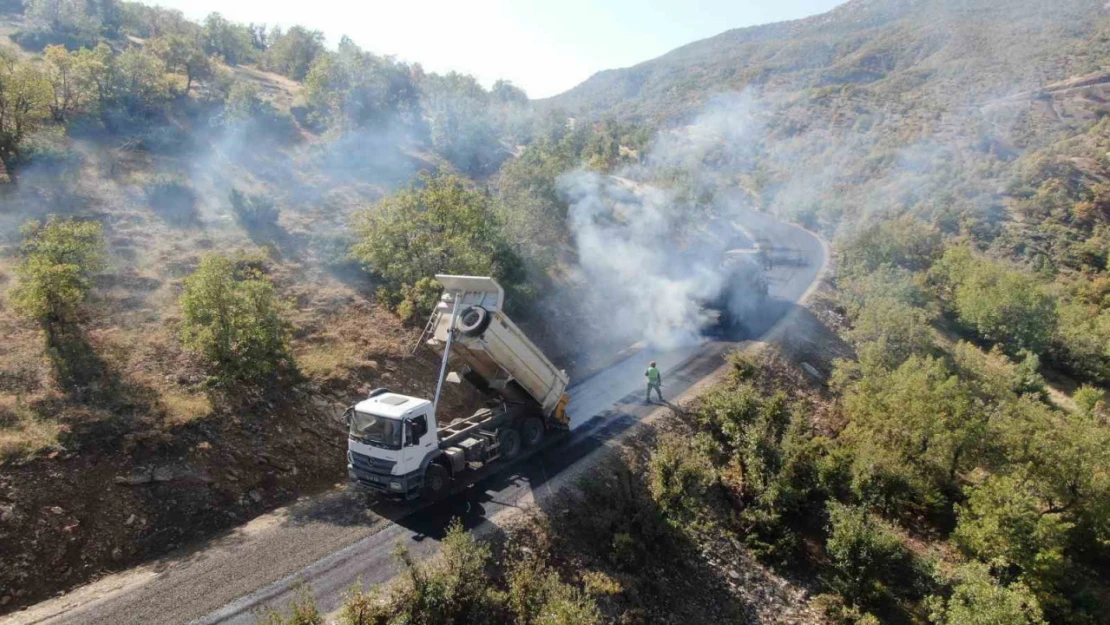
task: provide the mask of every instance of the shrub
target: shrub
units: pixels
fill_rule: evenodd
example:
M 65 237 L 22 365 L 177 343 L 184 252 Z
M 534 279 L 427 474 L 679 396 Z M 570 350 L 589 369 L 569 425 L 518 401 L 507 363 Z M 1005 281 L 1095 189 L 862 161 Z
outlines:
M 1032 492 L 1028 480 L 1007 476 L 990 476 L 982 484 L 965 489 L 968 503 L 957 507 L 959 521 L 953 536 L 954 541 L 965 553 L 1000 566 L 1011 567 L 1014 573 L 1040 577 L 1056 575 L 1065 561 L 1063 553 L 1068 541 L 1068 534 L 1072 526 L 1058 513 L 1046 512 L 1043 500 Z
M 527 557 L 514 563 L 508 574 L 508 599 L 517 625 L 598 625 L 601 621 L 601 615 L 593 600 L 576 588 L 561 581 L 557 573 L 536 557 Z
M 836 582 L 844 596 L 853 602 L 865 605 L 871 604 L 887 595 L 886 582 L 899 576 L 900 572 L 907 569 L 909 555 L 896 535 L 862 507 L 845 505 L 832 500 L 828 504 L 829 522 L 826 549 L 836 573 Z
M 303 586 L 298 589 L 298 595 L 289 603 L 289 612 L 287 616 L 276 610 L 269 610 L 258 615 L 258 625 L 325 625 L 326 621 L 319 612 L 315 600 L 307 586 Z
M 940 255 L 942 250 L 941 233 L 935 227 L 913 218 L 905 217 L 900 219 L 883 221 L 858 229 L 838 245 L 838 258 L 846 274 L 866 274 L 886 265 L 917 271 L 927 270 Z
M 244 262 L 238 263 L 221 255 L 211 255 L 204 259 L 197 270 L 185 280 L 185 290 L 181 297 L 183 317 L 181 328 L 182 339 L 187 347 L 201 354 L 208 362 L 213 374 L 219 381 L 257 383 L 268 380 L 283 366 L 291 364 L 288 341 L 291 327 L 284 317 L 286 306 L 278 297 L 271 281 L 258 269 Z
M 663 434 L 649 460 L 649 491 L 661 510 L 669 516 L 672 523 L 684 526 L 703 517 L 702 510 L 717 481 L 717 475 L 710 458 L 690 444 L 689 439 L 673 434 Z
M 456 519 L 452 522 L 442 543 L 441 560 L 434 564 L 423 565 L 416 562 L 406 550 L 398 548 L 397 555 L 404 567 L 404 583 L 391 600 L 396 622 L 430 625 L 454 622 L 478 625 L 484 623 L 494 624 L 505 622 L 505 597 L 490 586 L 487 568 L 492 560 L 489 547 L 477 541 Z
M 880 621 L 874 616 L 861 610 L 856 606 L 848 605 L 841 596 L 834 594 L 822 594 L 814 597 L 811 601 L 811 605 L 824 615 L 834 625 L 880 625 Z
M 719 456 L 721 481 L 739 509 L 747 544 L 762 558 L 784 564 L 793 558 L 798 537 L 792 529 L 807 524 L 805 511 L 819 488 L 817 461 L 822 451 L 822 445 L 814 440 L 806 415 L 800 405 L 789 406 L 781 393 L 766 395 L 757 390 L 751 381 L 740 381 L 735 389 L 722 389 L 709 394 L 702 402 L 696 413 L 697 421 L 725 445 Z M 733 358 L 734 375 L 739 378 L 753 378 L 753 363 L 742 358 Z
M 931 318 L 925 310 L 892 298 L 874 298 L 866 302 L 861 308 L 848 335 L 861 352 L 861 358 L 869 358 L 888 368 L 895 368 L 914 355 L 926 355 L 934 351 L 934 341 L 930 324 Z
M 199 215 L 196 208 L 197 198 L 196 193 L 189 182 L 176 176 L 166 175 L 159 175 L 155 179 L 145 186 L 145 193 L 151 208 L 172 226 L 183 227 L 195 225 L 199 220 Z
M 295 141 L 298 135 L 297 121 L 290 114 L 277 108 L 269 101 L 262 98 L 258 88 L 255 84 L 243 81 L 237 81 L 230 84 L 223 113 L 213 120 L 216 125 L 231 126 L 241 126 L 250 137 L 264 138 L 268 137 L 277 140 Z
M 234 188 L 229 195 L 229 199 L 239 223 L 248 230 L 254 231 L 276 228 L 279 211 L 273 199 L 265 195 L 246 194 Z
M 974 465 L 985 446 L 989 414 L 981 409 L 967 384 L 953 373 L 940 359 L 912 356 L 893 371 L 866 361 L 860 366 L 839 364 L 832 381 L 844 393 L 843 406 L 850 422 L 837 440 L 851 451 L 853 487 L 857 495 L 874 504 L 881 504 L 891 513 L 905 514 L 918 505 L 938 509 L 947 508 L 958 473 Z
M 338 625 L 387 625 L 390 621 L 392 614 L 388 601 L 382 601 L 374 592 L 365 592 L 356 586 L 346 593 L 339 615 Z
M 86 301 L 91 285 L 91 277 L 104 267 L 104 247 L 103 228 L 100 223 L 50 217 L 45 223 L 29 222 L 21 228 L 24 239 L 21 249 L 22 261 L 17 269 L 20 282 L 12 292 L 12 302 L 16 311 L 46 326 L 76 322 L 80 306 Z
M 978 255 L 963 247 L 953 247 L 948 250 L 932 270 L 933 280 L 956 313 L 961 323 L 985 340 L 1000 344 L 1009 354 L 1016 354 L 1023 349 L 1042 354 L 1049 345 L 1056 329 L 1057 319 L 1055 300 L 1044 288 L 1034 275 Z
M 992 577 L 987 566 L 980 563 L 972 563 L 960 567 L 953 576 L 954 586 L 950 597 L 933 596 L 926 602 L 930 609 L 930 621 L 939 625 L 1046 625 L 1037 599 L 1029 589 L 1020 582 L 1005 586 Z
M 1054 359 L 1078 377 L 1105 383 L 1110 381 L 1110 310 L 1103 310 L 1098 306 L 1078 301 L 1062 302 L 1059 307 L 1059 321 L 1054 341 Z

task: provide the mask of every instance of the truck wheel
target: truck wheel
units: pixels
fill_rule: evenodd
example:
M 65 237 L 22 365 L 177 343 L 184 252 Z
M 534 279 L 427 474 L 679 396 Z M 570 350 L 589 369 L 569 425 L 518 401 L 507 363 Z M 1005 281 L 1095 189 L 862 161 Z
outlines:
M 533 447 L 539 445 L 544 436 L 544 426 L 541 420 L 535 417 L 529 417 L 524 420 L 520 426 L 520 431 L 523 444 L 526 447 Z
M 463 335 L 470 337 L 474 337 L 482 335 L 488 327 L 491 321 L 491 317 L 488 311 L 480 306 L 470 306 L 462 312 L 457 323 L 459 329 Z
M 424 488 L 425 496 L 433 498 L 441 495 L 446 492 L 450 480 L 450 476 L 446 468 L 439 464 L 432 463 L 425 469 L 424 480 Z
M 504 427 L 498 435 L 501 456 L 509 461 L 519 455 L 521 448 L 521 437 L 518 431 L 510 427 Z

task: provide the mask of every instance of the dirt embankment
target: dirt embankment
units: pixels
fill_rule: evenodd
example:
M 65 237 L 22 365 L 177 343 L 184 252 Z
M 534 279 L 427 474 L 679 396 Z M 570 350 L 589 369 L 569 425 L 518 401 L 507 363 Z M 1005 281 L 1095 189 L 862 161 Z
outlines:
M 344 427 L 334 418 L 347 402 L 354 402 L 369 386 L 388 385 L 414 393 L 427 393 L 435 381 L 436 359 L 429 353 L 405 358 L 381 358 L 327 379 L 325 384 L 292 392 L 284 398 L 258 402 L 247 410 L 217 410 L 206 417 L 179 426 L 108 437 L 73 452 L 59 447 L 23 461 L 0 464 L 0 575 L 0 613 L 7 612 L 233 527 L 305 494 L 321 491 L 346 480 Z M 477 398 L 461 389 L 448 387 L 444 403 L 450 417 L 471 408 Z

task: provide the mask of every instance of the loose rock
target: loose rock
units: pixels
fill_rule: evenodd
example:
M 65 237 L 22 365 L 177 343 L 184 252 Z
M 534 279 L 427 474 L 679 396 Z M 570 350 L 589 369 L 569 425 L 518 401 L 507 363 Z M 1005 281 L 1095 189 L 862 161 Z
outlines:
M 116 476 L 115 483 L 122 485 L 136 486 L 151 483 L 154 478 L 154 470 L 148 467 L 136 469 L 132 474 L 125 476 Z

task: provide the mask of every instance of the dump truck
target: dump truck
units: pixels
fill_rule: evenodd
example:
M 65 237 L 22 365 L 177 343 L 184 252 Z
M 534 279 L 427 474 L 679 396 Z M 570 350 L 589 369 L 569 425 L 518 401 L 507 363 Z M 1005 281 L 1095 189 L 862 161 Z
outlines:
M 405 499 L 441 496 L 467 474 L 498 461 L 511 461 L 526 448 L 537 447 L 548 437 L 568 430 L 566 389 L 570 381 L 514 323 L 504 312 L 504 290 L 490 277 L 436 275 L 445 289 L 420 340 L 442 357 L 434 398 L 413 397 L 378 388 L 344 413 L 348 428 L 348 472 L 352 485 L 367 491 Z M 460 382 L 464 378 L 489 398 L 488 405 L 469 416 L 441 425 L 436 416 L 444 381 Z M 462 371 L 447 373 L 453 365 Z

